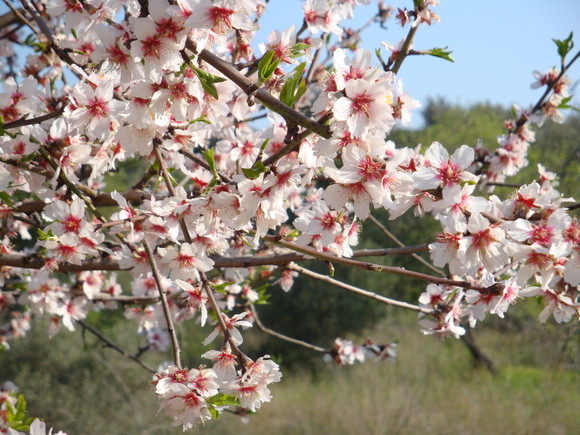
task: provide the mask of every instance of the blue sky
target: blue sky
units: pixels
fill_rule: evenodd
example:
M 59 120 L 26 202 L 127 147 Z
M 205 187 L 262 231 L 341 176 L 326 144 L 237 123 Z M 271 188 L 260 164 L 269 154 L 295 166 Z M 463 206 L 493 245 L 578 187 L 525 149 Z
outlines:
M 424 25 L 418 30 L 414 48 L 423 49 L 448 46 L 456 63 L 425 56 L 408 58 L 399 72 L 405 92 L 422 102 L 431 97 L 443 96 L 451 102 L 466 105 L 476 102 L 499 103 L 506 106 L 516 104 L 526 107 L 536 102 L 542 92 L 530 89 L 530 84 L 533 80 L 532 71 L 536 69 L 543 71 L 559 63 L 553 38 L 563 39 L 573 30 L 577 41 L 575 52 L 580 49 L 580 0 L 442 0 L 442 4 L 434 8 L 441 18 L 441 23 L 429 27 Z M 264 41 L 271 29 L 284 30 L 294 24 L 300 28 L 303 16 L 301 0 L 270 0 L 269 5 L 260 23 L 262 27 L 254 42 Z M 384 41 L 395 43 L 402 39 L 406 33 L 391 19 L 385 31 L 375 24 L 364 32 L 362 47 L 374 51 Z M 358 6 L 356 17 L 349 25 L 356 29 L 376 12 L 377 0 L 373 0 L 370 6 Z M 569 75 L 576 84 L 580 84 L 580 61 L 571 70 Z M 392 4 L 396 7 L 410 7 L 412 0 L 395 0 Z M 411 126 L 418 128 L 421 124 L 421 116 L 415 116 Z M 573 101 L 576 106 L 580 106 L 580 85 Z M 0 13 L 4 13 L 7 7 L 0 3 Z
M 573 30 L 577 41 L 574 53 L 580 49 L 580 0 L 442 0 L 442 4 L 433 9 L 441 16 L 441 23 L 422 27 L 418 31 L 414 48 L 423 49 L 448 46 L 456 63 L 426 56 L 408 58 L 399 72 L 406 93 L 421 101 L 425 101 L 429 97 L 443 96 L 451 102 L 467 105 L 476 102 L 500 103 L 509 107 L 515 103 L 524 108 L 536 102 L 542 92 L 530 88 L 533 69 L 544 71 L 560 62 L 552 38 L 563 39 Z M 258 40 L 275 28 L 283 30 L 293 24 L 300 28 L 302 17 L 301 0 L 271 0 L 268 9 L 261 22 L 262 26 Z M 373 51 L 384 41 L 396 43 L 406 34 L 393 20 L 389 23 L 386 31 L 375 25 L 363 34 L 363 47 Z M 377 1 L 373 0 L 371 5 L 357 7 L 358 18 L 351 26 L 357 28 L 376 12 Z M 580 83 L 580 61 L 571 68 L 570 76 L 574 82 Z M 392 2 L 395 7 L 410 7 L 412 0 Z M 577 87 L 579 96 L 574 99 L 576 105 L 580 105 L 580 86 Z M 412 126 L 420 126 L 420 116 L 416 116 Z

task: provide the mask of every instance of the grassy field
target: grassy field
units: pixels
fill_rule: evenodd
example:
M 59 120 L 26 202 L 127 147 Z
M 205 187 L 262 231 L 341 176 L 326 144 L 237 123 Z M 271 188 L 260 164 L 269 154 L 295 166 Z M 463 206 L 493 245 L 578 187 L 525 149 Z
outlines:
M 532 322 L 484 324 L 475 331 L 478 343 L 500 369 L 495 377 L 482 368 L 474 368 L 471 357 L 463 344 L 455 339 L 442 340 L 421 334 L 412 316 L 398 316 L 367 332 L 379 341 L 395 339 L 399 340 L 399 355 L 396 361 L 341 367 L 330 364 L 315 369 L 284 370 L 283 382 L 272 385 L 273 401 L 265 404 L 242 425 L 239 416 L 228 414 L 193 431 L 197 433 L 220 434 L 356 434 L 578 434 L 578 411 L 580 407 L 580 344 L 577 326 L 538 325 Z M 83 338 L 79 332 L 48 341 L 42 327 L 36 327 L 29 337 L 14 342 L 14 349 L 0 355 L 0 381 L 12 379 L 28 397 L 30 415 L 45 417 L 49 425 L 72 434 L 155 434 L 182 433 L 181 428 L 171 428 L 164 416 L 156 415 L 158 403 L 148 382 L 149 376 L 134 364 L 102 346 L 90 336 Z M 120 324 L 107 332 L 127 348 L 134 346 L 134 332 Z M 153 366 L 162 360 L 160 356 L 148 355 L 148 362 Z
M 483 368 L 473 369 L 471 358 L 462 343 L 454 339 L 442 341 L 421 335 L 411 325 L 391 326 L 390 332 L 400 337 L 400 354 L 394 365 L 388 362 L 347 367 L 330 367 L 318 376 L 294 374 L 288 375 L 282 384 L 273 388 L 275 399 L 242 427 L 241 434 L 313 434 L 326 433 L 349 434 L 566 434 L 579 433 L 578 412 L 580 405 L 580 373 L 576 364 L 578 340 L 568 343 L 567 350 L 553 332 L 544 330 L 538 334 L 521 336 L 510 331 L 484 331 L 478 335 L 481 346 L 499 366 L 499 375 L 493 376 Z M 214 428 L 210 425 L 198 433 L 213 433 L 234 431 L 230 416 Z

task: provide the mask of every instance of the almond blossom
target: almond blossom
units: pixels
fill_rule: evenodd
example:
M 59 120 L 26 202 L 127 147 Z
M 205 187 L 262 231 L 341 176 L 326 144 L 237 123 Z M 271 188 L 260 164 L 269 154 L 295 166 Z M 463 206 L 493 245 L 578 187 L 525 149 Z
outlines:
M 392 94 L 387 83 L 383 82 L 377 82 L 373 83 L 363 79 L 358 80 L 349 80 L 345 86 L 345 95 L 337 100 L 333 107 L 333 111 L 335 118 L 339 121 L 345 121 L 353 134 L 359 136 L 368 131 L 371 127 L 385 133 L 389 132 L 395 122 L 392 113 L 392 107 L 388 104 Z

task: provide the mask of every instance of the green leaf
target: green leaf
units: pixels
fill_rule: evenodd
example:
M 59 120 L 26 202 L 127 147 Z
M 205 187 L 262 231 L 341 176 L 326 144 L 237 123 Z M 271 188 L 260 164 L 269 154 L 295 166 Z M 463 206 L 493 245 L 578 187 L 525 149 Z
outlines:
M 239 400 L 234 396 L 222 393 L 219 393 L 207 399 L 207 403 L 211 404 L 215 406 L 241 406 Z
M 270 138 L 266 138 L 263 142 L 260 148 L 259 154 L 260 153 L 261 155 L 264 151 L 266 147 L 270 140 Z
M 217 176 L 217 171 L 215 161 L 214 152 L 214 148 L 210 148 L 209 150 L 205 151 L 201 151 L 210 169 L 210 170 L 214 176 Z
M 562 99 L 558 107 L 558 109 L 568 109 L 580 112 L 580 110 L 579 108 L 569 104 L 568 103 L 572 100 L 573 96 L 569 96 L 569 97 Z
M 185 71 L 188 65 L 188 63 L 187 62 L 183 62 L 180 67 L 179 71 L 174 75 L 177 76 L 177 77 L 183 74 L 184 74 Z
M 211 95 L 217 99 L 219 98 L 217 90 L 215 83 L 223 82 L 227 79 L 212 74 L 202 69 L 194 67 L 194 71 L 198 77 L 205 92 Z
M 246 177 L 253 180 L 258 178 L 262 172 L 262 171 L 257 170 L 252 168 L 242 168 L 241 167 L 242 171 Z
M 19 422 L 23 421 L 26 417 L 26 409 L 27 403 L 25 398 L 23 394 L 18 395 L 18 401 L 16 406 L 16 410 L 15 417 Z
M 242 171 L 246 177 L 253 180 L 259 177 L 262 173 L 266 172 L 268 168 L 260 161 L 258 161 L 251 167 L 253 168 L 242 168 Z
M 298 93 L 300 89 L 300 85 L 303 81 L 301 77 L 307 63 L 304 62 L 297 66 L 294 70 L 292 74 L 286 81 L 281 90 L 280 95 L 280 100 L 288 106 L 292 107 L 296 100 L 299 98 Z M 304 93 L 305 91 L 305 82 L 304 84 Z
M 258 78 L 260 83 L 263 83 L 269 79 L 275 71 L 281 60 L 280 58 L 274 56 L 274 51 L 268 51 L 261 59 L 258 64 Z
M 39 228 L 37 230 L 39 240 L 57 240 L 57 237 L 53 234 L 52 230 L 49 230 L 48 233 L 46 233 Z
M 212 404 L 208 408 L 209 411 L 213 419 L 215 420 L 219 417 L 219 413 Z
M 307 90 L 306 85 L 305 79 L 304 78 L 300 81 L 295 97 L 295 101 L 299 100 L 301 96 L 305 94 L 306 90 Z
M 211 120 L 210 122 L 203 114 L 202 116 L 193 120 L 189 121 L 189 123 L 190 125 L 197 122 L 202 122 L 207 124 L 211 124 Z
M 268 301 L 271 296 L 271 295 L 267 293 L 268 287 L 269 289 L 269 284 L 266 284 L 256 289 L 258 293 L 258 299 L 253 303 L 256 305 L 268 305 L 270 301 Z
M 7 192 L 0 192 L 0 200 L 10 207 L 12 208 L 13 206 L 13 204 Z
M 226 288 L 236 283 L 237 282 L 232 282 L 228 281 L 220 284 L 213 284 L 211 285 L 214 290 L 219 292 L 225 295 L 226 293 Z
M 179 183 L 172 174 L 171 172 L 173 172 L 173 168 L 168 168 L 166 171 L 169 179 L 174 186 L 178 186 L 179 184 Z
M 311 45 L 301 42 L 297 42 L 291 49 L 292 52 L 291 57 L 294 58 L 300 57 L 304 55 L 306 50 L 311 47 Z
M 73 28 L 70 29 L 71 33 L 75 39 L 78 39 L 78 36 L 76 30 Z
M 451 62 L 454 62 L 450 55 L 453 51 L 447 50 L 447 46 L 443 48 L 439 47 L 436 47 L 426 51 L 426 54 L 428 54 L 432 56 L 441 58 L 447 60 Z
M 559 55 L 562 60 L 564 60 L 567 54 L 571 51 L 574 46 L 574 44 L 572 40 L 573 36 L 573 32 L 571 32 L 568 37 L 564 40 L 552 39 L 557 46 L 557 50 Z

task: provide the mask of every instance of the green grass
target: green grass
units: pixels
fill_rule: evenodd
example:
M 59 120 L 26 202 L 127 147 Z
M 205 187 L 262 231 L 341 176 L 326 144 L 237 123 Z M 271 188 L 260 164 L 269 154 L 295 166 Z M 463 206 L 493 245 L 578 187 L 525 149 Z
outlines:
M 499 367 L 499 375 L 493 376 L 484 369 L 474 367 L 469 353 L 459 339 L 442 340 L 421 334 L 413 316 L 399 315 L 385 321 L 367 334 L 378 342 L 399 339 L 399 356 L 395 363 L 387 362 L 341 367 L 329 364 L 320 369 L 284 370 L 282 382 L 271 386 L 274 398 L 243 424 L 238 416 L 225 413 L 219 420 L 198 428 L 193 433 L 224 434 L 419 434 L 578 434 L 578 410 L 580 406 L 580 374 L 578 337 L 570 327 L 541 326 L 525 320 L 518 324 L 494 322 L 474 330 L 477 342 Z M 80 333 L 66 333 L 48 341 L 40 324 L 28 337 L 15 341 L 13 349 L 0 355 L 0 382 L 11 378 L 28 398 L 30 415 L 45 417 L 49 425 L 72 434 L 182 434 L 181 428 L 172 428 L 166 418 L 156 414 L 158 405 L 147 373 L 109 349 L 104 348 L 88 334 L 84 341 Z M 137 348 L 134 325 L 121 322 L 105 332 L 129 350 Z M 188 346 L 187 333 L 184 329 L 184 356 L 190 366 L 199 365 L 199 349 L 195 349 L 201 338 L 196 336 Z M 146 354 L 147 363 L 155 367 L 164 357 Z

